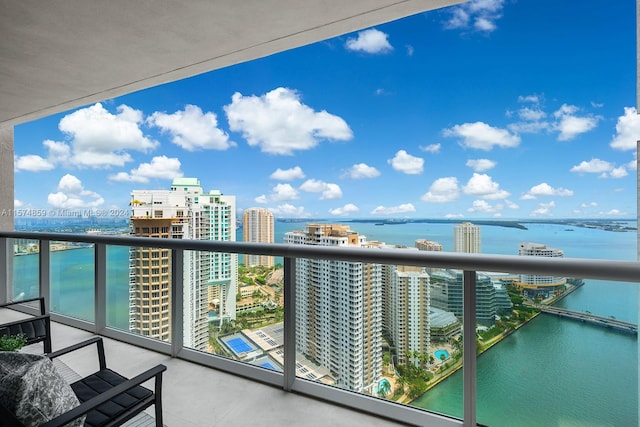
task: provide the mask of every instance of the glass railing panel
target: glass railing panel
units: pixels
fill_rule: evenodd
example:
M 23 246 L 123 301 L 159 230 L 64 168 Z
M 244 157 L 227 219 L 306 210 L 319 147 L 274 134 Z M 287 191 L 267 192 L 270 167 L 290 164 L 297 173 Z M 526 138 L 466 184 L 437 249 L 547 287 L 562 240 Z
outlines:
M 58 242 L 52 241 L 50 245 L 50 276 L 51 280 L 50 287 L 50 311 L 59 314 L 88 321 L 94 321 L 95 310 L 94 305 L 95 260 L 93 243 Z
M 39 263 L 39 241 L 30 239 L 16 239 L 12 239 L 13 245 L 13 300 L 19 300 L 39 297 L 39 276 L 40 272 Z
M 424 392 L 409 400 L 412 406 L 440 414 L 457 418 L 463 418 L 463 330 L 462 326 L 464 305 L 463 286 L 464 271 L 439 268 L 427 268 L 429 279 L 429 334 L 430 342 L 428 358 L 429 381 Z M 419 382 L 419 378 L 412 381 Z
M 130 262 L 131 248 L 127 246 L 112 245 L 107 247 L 106 284 L 106 320 L 107 326 L 113 328 L 129 332 L 130 298 L 130 286 L 131 280 L 136 271 L 131 269 Z
M 184 283 L 185 287 L 184 300 L 184 346 L 190 348 L 214 354 L 263 368 L 281 372 L 283 370 L 284 320 L 283 273 L 282 264 L 274 265 L 238 266 L 237 254 L 207 252 L 185 251 L 184 258 Z
M 107 311 L 107 316 L 112 316 L 110 322 L 118 327 L 128 328 L 129 332 L 165 342 L 171 342 L 172 338 L 171 320 L 173 313 L 171 309 L 172 266 L 172 250 L 165 248 L 131 247 L 109 249 L 108 258 L 114 260 L 116 269 L 108 275 L 108 298 L 115 298 L 109 304 Z M 125 291 L 125 283 L 127 283 L 127 307 L 122 307 L 121 300 Z M 126 261 L 128 268 L 122 267 Z M 126 313 L 126 326 L 123 312 Z
M 479 331 L 480 343 L 494 343 L 477 359 L 478 423 L 494 426 L 508 426 L 573 425 L 577 426 L 614 425 L 638 425 L 638 349 L 637 334 L 638 312 L 638 284 L 586 279 L 568 279 L 566 284 L 557 281 L 526 283 L 519 277 L 508 286 L 514 304 L 513 311 L 499 316 L 491 328 Z M 545 313 L 550 310 L 559 310 L 559 313 Z

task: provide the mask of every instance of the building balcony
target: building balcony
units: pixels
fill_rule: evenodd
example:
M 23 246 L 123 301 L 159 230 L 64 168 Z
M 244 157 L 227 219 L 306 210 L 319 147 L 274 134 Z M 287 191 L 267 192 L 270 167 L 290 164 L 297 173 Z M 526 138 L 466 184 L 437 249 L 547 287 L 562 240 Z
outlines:
M 473 351 L 462 351 L 463 395 L 455 397 L 462 413 L 441 415 L 411 405 L 377 397 L 374 390 L 351 391 L 329 385 L 337 376 L 296 352 L 296 307 L 301 308 L 304 304 L 296 305 L 296 260 L 300 258 L 443 267 L 462 270 L 464 278 L 463 330 L 476 331 L 476 272 L 485 271 L 556 275 L 627 282 L 637 286 L 640 270 L 639 262 L 485 255 L 438 252 L 416 252 L 294 245 L 244 243 L 20 232 L 0 232 L 0 300 L 16 299 L 12 238 L 39 240 L 40 250 L 36 255 L 37 285 L 29 287 L 27 297 L 42 295 L 47 299 L 54 323 L 53 334 L 54 350 L 79 341 L 89 335 L 97 334 L 107 338 L 107 356 L 117 369 L 128 375 L 157 363 L 168 365 L 163 389 L 166 426 L 246 425 L 258 420 L 287 425 L 304 421 L 304 425 L 428 425 L 437 427 L 462 426 L 472 427 L 484 421 L 478 415 L 478 362 L 475 333 L 462 335 L 462 347 Z M 261 367 L 256 349 L 236 349 L 234 358 L 229 351 L 197 350 L 186 346 L 185 321 L 189 303 L 184 297 L 184 252 L 193 250 L 235 253 L 266 254 L 284 257 L 284 322 L 275 326 L 281 331 L 278 356 L 279 369 Z M 130 246 L 170 249 L 172 262 L 170 311 L 171 316 L 170 341 L 155 340 L 128 331 L 128 279 L 123 284 L 126 311 L 121 313 L 126 325 L 117 326 L 112 317 L 113 300 L 110 253 L 117 247 L 126 255 Z M 92 272 L 86 284 L 88 296 L 81 306 L 68 304 L 64 298 L 71 298 L 56 283 L 70 278 L 52 277 L 50 241 L 64 241 L 93 243 L 86 251 L 92 251 Z M 618 412 L 619 396 L 602 395 L 609 413 Z M 341 353 L 339 358 L 350 363 L 363 359 L 365 351 L 363 347 L 352 354 Z M 590 378 L 598 367 L 593 366 L 574 374 L 581 382 Z M 532 400 L 548 395 L 545 387 L 526 390 Z M 312 380 L 297 375 L 301 369 L 313 368 L 319 375 Z M 86 369 L 82 358 L 67 361 L 77 370 Z M 530 401 L 512 402 L 513 407 L 524 410 L 530 406 Z M 557 417 L 578 424 L 582 421 L 563 413 Z M 371 357 L 382 358 L 382 353 L 376 349 Z M 598 385 L 587 382 L 586 386 L 598 391 Z M 624 391 L 637 398 L 637 389 Z M 555 348 L 558 354 L 573 349 Z M 128 256 L 123 256 L 123 263 L 128 266 Z M 315 343 L 300 343 L 303 348 Z M 634 353 L 637 364 L 637 341 Z M 82 308 L 80 314 L 72 310 Z M 617 333 L 603 329 L 603 333 Z

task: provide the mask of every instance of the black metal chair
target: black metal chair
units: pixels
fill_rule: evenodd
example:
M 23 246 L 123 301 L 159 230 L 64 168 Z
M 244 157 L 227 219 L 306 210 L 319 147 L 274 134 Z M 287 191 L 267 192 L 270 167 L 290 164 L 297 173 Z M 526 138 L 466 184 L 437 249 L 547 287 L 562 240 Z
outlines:
M 101 337 L 96 337 L 47 355 L 51 359 L 55 358 L 95 343 L 97 346 L 99 367 L 98 371 L 71 384 L 72 389 L 80 401 L 80 405 L 44 424 L 40 427 L 55 427 L 62 426 L 86 414 L 85 426 L 98 427 L 113 427 L 122 425 L 153 404 L 155 408 L 155 422 L 157 427 L 163 427 L 161 390 L 162 386 L 162 373 L 166 370 L 166 366 L 159 364 L 134 377 L 129 379 L 112 370 L 107 368 L 103 341 Z M 154 389 L 150 390 L 140 384 L 154 378 Z
M 44 353 L 50 353 L 52 350 L 50 315 L 46 312 L 44 298 L 39 297 L 19 301 L 15 301 L 0 305 L 0 308 L 8 308 L 15 305 L 22 304 L 30 302 L 39 301 L 40 315 L 2 324 L 0 324 L 0 336 L 24 334 L 28 345 L 34 344 L 39 342 L 43 342 L 44 348 Z
M 40 425 L 40 427 L 61 427 L 84 416 L 84 426 L 95 427 L 113 427 L 120 426 L 133 418 L 152 405 L 155 405 L 155 427 L 163 427 L 161 390 L 162 386 L 162 373 L 166 370 L 166 366 L 159 364 L 130 379 L 106 367 L 106 361 L 103 341 L 101 337 L 95 337 L 88 340 L 46 355 L 50 360 L 96 343 L 98 359 L 99 370 L 70 384 L 71 389 L 78 399 L 79 405 L 72 408 L 66 412 Z M 24 427 L 23 423 L 6 407 L 0 404 L 0 427 Z M 152 391 L 140 384 L 154 378 L 154 386 Z

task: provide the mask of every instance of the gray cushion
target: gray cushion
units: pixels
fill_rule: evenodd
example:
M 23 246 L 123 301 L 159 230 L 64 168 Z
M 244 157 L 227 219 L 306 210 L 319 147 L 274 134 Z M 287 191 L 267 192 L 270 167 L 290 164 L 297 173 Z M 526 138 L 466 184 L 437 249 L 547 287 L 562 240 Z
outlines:
M 49 358 L 45 356 L 13 352 L 0 352 L 0 403 L 12 412 L 27 427 L 35 427 L 56 417 L 79 405 L 79 401 L 71 388 L 60 375 Z M 84 417 L 67 425 L 77 427 L 84 425 Z

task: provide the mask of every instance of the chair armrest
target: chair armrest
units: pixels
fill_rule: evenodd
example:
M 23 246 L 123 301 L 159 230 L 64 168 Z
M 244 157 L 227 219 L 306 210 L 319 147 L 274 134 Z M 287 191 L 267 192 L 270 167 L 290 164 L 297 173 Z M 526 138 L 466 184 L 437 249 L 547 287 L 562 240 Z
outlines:
M 99 364 L 101 370 L 106 368 L 106 362 L 104 349 L 104 345 L 101 337 L 93 337 L 87 340 L 73 345 L 47 354 L 47 358 L 52 359 L 67 354 L 95 343 L 97 345 L 98 353 Z
M 44 353 L 51 352 L 52 348 L 51 339 L 51 322 L 49 313 L 37 316 L 33 316 L 11 322 L 0 324 L 0 331 L 5 331 L 7 332 L 0 335 L 9 335 L 13 333 L 16 334 L 15 329 L 18 329 L 27 337 L 27 346 L 39 342 L 44 342 Z M 41 321 L 44 328 L 43 334 L 38 334 L 38 327 Z M 30 325 L 33 330 L 33 337 L 29 336 L 31 334 L 24 331 Z M 15 330 L 12 333 L 11 329 Z
M 12 301 L 7 303 L 1 304 L 0 303 L 0 308 L 6 308 L 15 305 L 22 304 L 30 302 L 39 301 L 40 304 L 39 307 L 42 316 L 43 315 L 45 314 L 44 305 L 44 297 L 34 297 L 36 298 L 32 298 L 16 301 Z
M 41 425 L 40 427 L 60 427 L 86 414 L 92 410 L 119 395 L 124 393 L 148 380 L 155 378 L 156 384 L 162 381 L 162 373 L 167 369 L 165 365 L 159 364 L 133 378 L 126 381 L 100 394 L 65 413 Z

